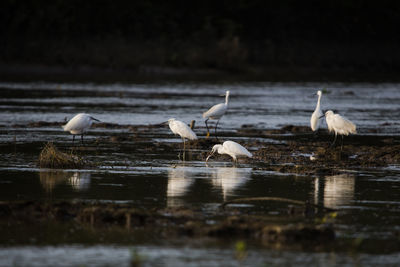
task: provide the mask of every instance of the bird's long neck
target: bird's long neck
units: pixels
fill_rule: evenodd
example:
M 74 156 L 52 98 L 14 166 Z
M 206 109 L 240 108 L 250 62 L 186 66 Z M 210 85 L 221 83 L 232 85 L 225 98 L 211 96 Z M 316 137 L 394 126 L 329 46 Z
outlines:
M 229 101 L 229 94 L 230 93 L 226 94 L 225 105 L 228 105 Z
M 319 94 L 317 103 L 316 108 L 317 110 L 320 109 L 320 108 L 321 94 L 320 96 Z

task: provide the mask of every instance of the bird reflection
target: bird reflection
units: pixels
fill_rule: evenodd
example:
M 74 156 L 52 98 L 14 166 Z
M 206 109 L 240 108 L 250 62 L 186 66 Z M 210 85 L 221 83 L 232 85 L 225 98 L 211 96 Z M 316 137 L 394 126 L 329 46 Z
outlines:
M 41 171 L 39 174 L 40 178 L 40 182 L 43 187 L 47 193 L 51 193 L 55 188 L 57 186 L 61 184 L 66 182 L 67 184 L 71 185 L 74 190 L 84 190 L 89 188 L 90 184 L 90 178 L 91 174 L 84 172 L 77 172 L 73 173 L 61 171 Z
M 178 198 L 184 196 L 187 192 L 190 186 L 193 184 L 194 180 L 192 174 L 189 170 L 189 168 L 182 165 L 178 165 L 168 169 L 168 174 L 167 197 L 167 206 L 175 206 L 184 204 L 184 201 Z
M 90 186 L 91 178 L 91 174 L 87 172 L 74 172 L 73 175 L 68 178 L 68 182 L 72 187 L 75 190 L 80 191 L 88 189 Z
M 324 179 L 318 178 L 315 179 L 315 202 L 317 203 L 322 200 L 324 206 L 333 208 L 350 204 L 354 198 L 355 186 L 355 176 L 350 174 L 338 174 L 340 175 L 326 176 Z
M 240 186 L 246 183 L 250 178 L 251 172 L 251 168 L 247 168 L 225 167 L 220 167 L 215 169 L 215 172 L 212 173 L 212 182 L 213 186 L 222 189 L 223 199 L 226 200 L 227 196 L 232 195 L 234 190 Z

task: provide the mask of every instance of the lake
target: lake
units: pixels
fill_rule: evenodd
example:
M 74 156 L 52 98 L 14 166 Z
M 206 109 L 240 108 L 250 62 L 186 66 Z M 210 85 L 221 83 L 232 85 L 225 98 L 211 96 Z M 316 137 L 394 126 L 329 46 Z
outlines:
M 317 101 L 316 90 L 323 90 L 322 103 L 323 110 L 332 109 L 354 122 L 360 135 L 399 136 L 400 84 L 336 83 L 199 83 L 154 83 L 138 84 L 116 83 L 111 84 L 34 82 L 28 83 L 0 82 L 0 201 L 34 200 L 51 201 L 63 200 L 114 203 L 131 203 L 148 209 L 185 206 L 202 210 L 206 213 L 217 209 L 222 202 L 238 198 L 267 196 L 288 198 L 315 203 L 338 209 L 333 222 L 338 239 L 365 242 L 359 250 L 287 248 L 264 247 L 256 242 L 247 241 L 248 253 L 240 262 L 234 257 L 236 240 L 208 240 L 179 239 L 161 241 L 156 238 L 122 242 L 117 240 L 92 242 L 83 238 L 67 242 L 38 242 L 27 237 L 1 241 L 0 254 L 0 266 L 110 266 L 129 266 L 134 253 L 143 256 L 143 266 L 209 266 L 324 265 L 397 266 L 400 261 L 400 166 L 394 165 L 382 167 L 349 169 L 335 175 L 310 176 L 261 170 L 248 161 L 235 166 L 229 161 L 213 160 L 208 164 L 194 156 L 183 162 L 177 156 L 179 150 L 160 149 L 159 153 L 146 148 L 150 144 L 180 144 L 181 139 L 173 135 L 168 127 L 146 127 L 164 122 L 172 117 L 186 122 L 196 121 L 195 131 L 200 138 L 205 138 L 206 130 L 202 113 L 215 104 L 224 102 L 223 94 L 229 89 L 231 95 L 228 111 L 219 122 L 220 139 L 239 141 L 254 138 L 266 143 L 277 142 L 262 136 L 248 137 L 236 133 L 244 125 L 257 129 L 278 129 L 286 125 L 307 126 Z M 55 123 L 65 121 L 80 112 L 89 113 L 102 122 L 118 124 L 122 127 L 92 127 L 84 138 L 84 143 L 78 150 L 79 155 L 97 163 L 95 168 L 56 170 L 40 169 L 37 164 L 40 151 L 49 140 L 64 151 L 73 148 L 72 136 Z M 285 220 L 287 208 L 275 202 L 264 209 L 265 214 Z M 189 153 L 196 155 L 205 151 L 193 148 Z M 242 209 L 252 209 L 257 204 L 247 204 Z M 115 142 L 106 141 L 112 137 L 118 137 Z M 50 124 L 34 124 L 46 121 Z M 66 234 L 58 231 L 56 235 Z

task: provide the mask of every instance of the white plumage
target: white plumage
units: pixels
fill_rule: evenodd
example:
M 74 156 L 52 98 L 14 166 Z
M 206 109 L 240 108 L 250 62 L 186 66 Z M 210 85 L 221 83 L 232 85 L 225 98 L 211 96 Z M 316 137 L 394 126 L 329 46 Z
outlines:
M 222 144 L 223 145 L 219 144 L 214 145 L 209 156 L 206 159 L 206 163 L 210 157 L 216 152 L 220 154 L 227 154 L 232 157 L 235 162 L 237 162 L 237 157 L 239 156 L 243 156 L 251 158 L 252 154 L 245 148 L 241 145 L 233 141 L 226 141 Z
M 328 125 L 328 129 L 330 132 L 334 131 L 335 133 L 335 138 L 333 144 L 332 142 L 332 146 L 335 142 L 338 134 L 343 136 L 344 135 L 355 134 L 357 133 L 356 129 L 356 125 L 344 117 L 338 114 L 334 114 L 334 112 L 330 110 L 325 113 L 325 117 L 327 125 Z
M 314 131 L 318 130 L 319 127 L 322 120 L 323 113 L 322 112 L 320 106 L 320 104 L 322 93 L 320 90 L 317 93 L 318 97 L 318 101 L 315 109 L 311 117 L 310 122 L 311 127 L 312 131 Z
M 73 140 L 74 142 L 75 135 L 81 135 L 82 141 L 83 143 L 83 135 L 91 126 L 94 120 L 95 121 L 99 121 L 91 116 L 91 115 L 84 113 L 80 113 L 76 115 L 66 124 L 61 127 L 66 131 L 70 132 L 73 136 Z
M 217 131 L 217 127 L 220 119 L 226 112 L 228 108 L 229 98 L 230 91 L 226 91 L 225 98 L 225 103 L 215 104 L 217 105 L 212 106 L 210 109 L 203 113 L 203 118 L 207 119 L 205 121 L 205 122 L 207 129 L 207 136 L 209 136 L 209 130 L 208 125 L 207 123 L 209 119 L 213 120 L 217 120 L 216 126 L 215 128 L 215 132 Z
M 175 135 L 179 135 L 184 141 L 186 139 L 184 138 L 191 140 L 195 140 L 197 139 L 197 135 L 194 133 L 190 127 L 181 121 L 174 119 L 176 118 L 172 118 L 168 120 L 168 123 L 171 130 Z
M 197 135 L 193 132 L 191 128 L 183 122 L 175 119 L 176 118 L 172 118 L 168 120 L 168 123 L 171 130 L 175 135 L 179 135 L 182 138 L 183 142 L 183 160 L 185 160 L 185 139 L 194 140 L 198 139 L 197 138 Z M 180 154 L 179 152 L 179 156 L 180 158 Z

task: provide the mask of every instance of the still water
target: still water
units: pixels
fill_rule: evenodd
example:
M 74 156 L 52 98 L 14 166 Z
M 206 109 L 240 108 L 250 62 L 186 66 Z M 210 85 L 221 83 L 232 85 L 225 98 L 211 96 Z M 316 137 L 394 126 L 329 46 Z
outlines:
M 196 133 L 203 139 L 206 132 L 201 114 L 211 106 L 224 101 L 223 93 L 227 90 L 231 91 L 229 110 L 219 124 L 224 139 L 240 140 L 235 130 L 246 124 L 258 129 L 277 128 L 290 124 L 307 126 L 317 99 L 313 94 L 319 89 L 325 88 L 322 100 L 322 108 L 336 111 L 350 119 L 357 125 L 359 134 L 399 135 L 400 84 L 344 84 L 250 83 L 218 84 L 196 83 L 128 84 L 73 84 L 36 82 L 32 83 L 0 83 L 0 200 L 75 200 L 132 203 L 145 207 L 167 207 L 188 206 L 208 210 L 216 209 L 224 201 L 242 197 L 283 197 L 316 203 L 340 209 L 334 223 L 339 238 L 364 239 L 371 243 L 400 242 L 400 166 L 368 169 L 344 170 L 339 175 L 311 177 L 256 170 L 251 163 L 234 167 L 231 162 L 212 161 L 209 165 L 197 160 L 179 161 L 176 150 L 157 153 L 146 150 L 146 143 L 163 143 L 180 142 L 180 138 L 174 137 L 168 128 L 146 128 L 132 133 L 127 127 L 115 128 L 92 128 L 84 140 L 104 140 L 112 136 L 130 136 L 134 137 L 115 143 L 90 146 L 79 152 L 82 156 L 100 163 L 96 168 L 75 170 L 50 170 L 37 168 L 38 155 L 46 142 L 51 141 L 61 148 L 71 147 L 72 137 L 57 126 L 34 126 L 34 122 L 61 122 L 79 112 L 87 112 L 103 122 L 116 123 L 123 125 L 145 125 L 161 123 L 172 117 L 188 122 L 196 119 Z M 0 247 L 0 266 L 77 266 L 113 265 L 128 266 L 133 250 L 144 256 L 144 265 L 195 266 L 237 266 L 238 262 L 234 257 L 234 243 L 183 242 L 158 244 L 148 241 L 129 246 L 118 244 L 63 244 L 38 246 L 26 244 Z M 324 252 L 268 249 L 249 244 L 249 253 L 241 264 L 247 266 L 286 265 L 377 265 L 396 266 L 400 261 L 400 253 L 397 249 L 382 245 L 370 246 L 363 251 L 350 253 L 340 251 Z M 265 212 L 271 215 L 284 217 L 286 211 L 282 205 L 271 205 Z M 202 153 L 194 149 L 191 153 Z

